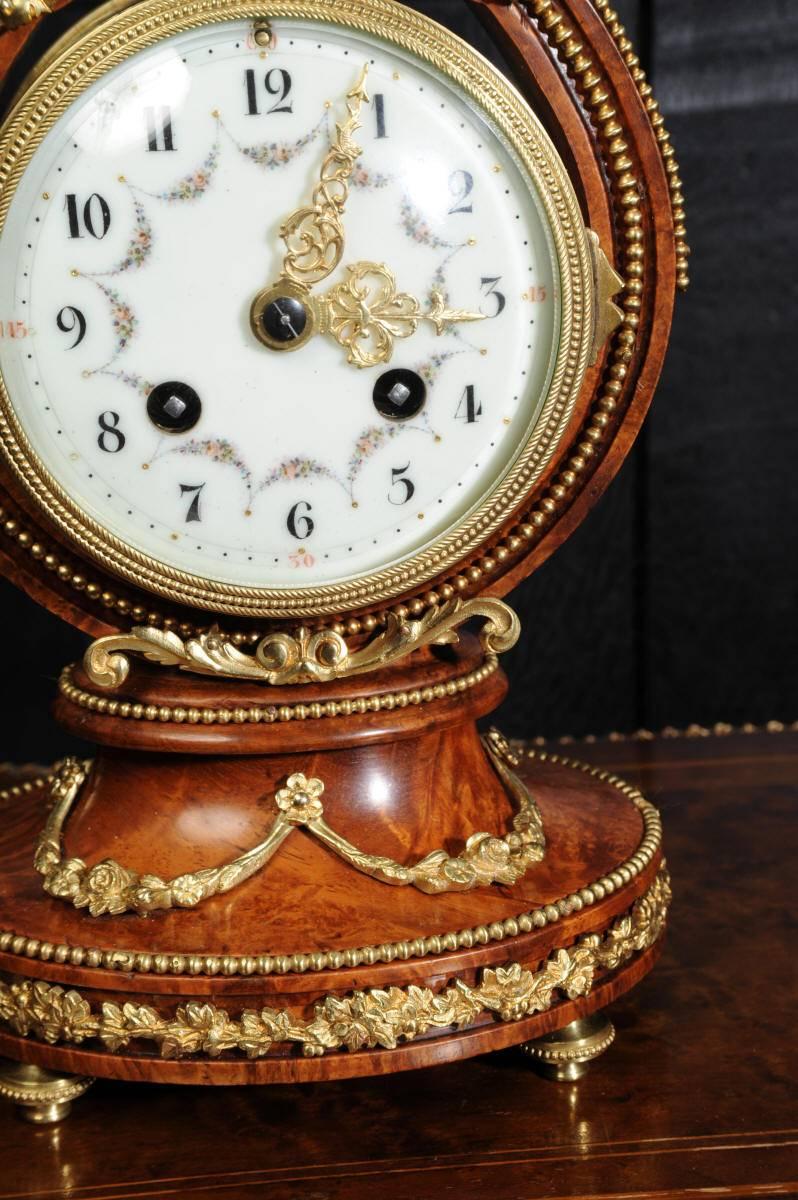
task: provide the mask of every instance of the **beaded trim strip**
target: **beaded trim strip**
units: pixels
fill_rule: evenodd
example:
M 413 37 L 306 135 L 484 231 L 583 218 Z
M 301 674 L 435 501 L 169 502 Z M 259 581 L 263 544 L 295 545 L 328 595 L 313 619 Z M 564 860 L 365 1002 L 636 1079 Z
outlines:
M 589 745 L 604 743 L 652 742 L 658 739 L 671 740 L 692 740 L 739 735 L 798 733 L 798 721 L 788 722 L 772 720 L 760 725 L 749 722 L 736 726 L 725 722 L 717 722 L 710 727 L 692 723 L 682 729 L 667 725 L 657 732 L 643 728 L 627 733 L 614 731 L 603 735 L 588 734 L 581 737 L 566 735 L 555 738 L 538 737 L 522 739 L 513 739 L 513 748 L 524 754 L 527 746 L 542 747 L 553 744 L 567 746 L 580 744 Z
M 150 954 L 127 950 L 105 950 L 51 943 L 8 931 L 0 931 L 0 951 L 39 960 L 115 970 L 177 975 L 243 976 L 300 973 L 386 963 L 483 945 L 555 924 L 564 917 L 594 905 L 634 879 L 649 865 L 661 848 L 662 831 L 659 813 L 637 788 L 605 770 L 542 751 L 530 750 L 527 755 L 536 761 L 562 765 L 611 785 L 634 804 L 643 818 L 643 837 L 634 854 L 619 866 L 590 885 L 555 902 L 497 922 L 426 937 L 336 951 L 283 955 L 225 956 L 178 954 Z
M 659 145 L 668 179 L 672 205 L 676 243 L 677 286 L 682 293 L 689 289 L 689 258 L 691 251 L 686 239 L 685 208 L 678 162 L 658 104 L 630 40 L 608 0 L 594 0 L 595 6 L 608 27 L 636 84 L 646 109 Z
M 498 670 L 498 656 L 489 653 L 480 667 L 459 678 L 434 686 L 387 693 L 370 697 L 320 703 L 223 708 L 158 706 L 111 699 L 81 689 L 73 681 L 74 664 L 65 667 L 59 679 L 59 691 L 69 701 L 83 708 L 116 718 L 150 721 L 197 724 L 267 724 L 346 717 L 425 704 L 466 692 L 483 682 Z

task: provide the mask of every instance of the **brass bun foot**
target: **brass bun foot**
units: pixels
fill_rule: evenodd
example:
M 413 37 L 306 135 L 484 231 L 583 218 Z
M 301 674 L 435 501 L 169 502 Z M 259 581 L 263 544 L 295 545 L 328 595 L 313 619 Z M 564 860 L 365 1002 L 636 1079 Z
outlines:
M 591 1062 L 605 1052 L 615 1039 L 615 1029 L 610 1020 L 602 1013 L 598 1012 L 586 1018 L 576 1020 L 563 1028 L 534 1041 L 524 1043 L 521 1047 L 522 1052 L 532 1060 L 537 1071 L 544 1077 L 558 1081 L 574 1081 L 586 1074 Z
M 0 1096 L 16 1104 L 19 1114 L 24 1120 L 38 1124 L 51 1124 L 61 1121 L 68 1115 L 73 1101 L 83 1094 L 93 1082 L 92 1078 L 60 1075 L 31 1064 L 0 1060 Z

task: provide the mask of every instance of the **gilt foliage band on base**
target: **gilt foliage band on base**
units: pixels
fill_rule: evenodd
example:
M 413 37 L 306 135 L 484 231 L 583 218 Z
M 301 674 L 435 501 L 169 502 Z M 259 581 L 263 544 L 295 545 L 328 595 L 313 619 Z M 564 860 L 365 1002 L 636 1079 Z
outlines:
M 56 770 L 50 787 L 53 805 L 34 855 L 34 867 L 43 876 L 45 892 L 95 916 L 133 912 L 142 915 L 169 908 L 193 908 L 212 896 L 228 892 L 261 870 L 297 826 L 303 828 L 355 870 L 388 885 L 413 887 L 427 894 L 470 890 L 495 883 L 513 885 L 545 855 L 545 840 L 539 808 L 527 788 L 506 763 L 515 761 L 504 738 L 495 731 L 482 740 L 492 764 L 518 809 L 509 833 L 501 838 L 482 832 L 471 835 L 457 858 L 440 848 L 413 865 L 403 865 L 390 858 L 368 854 L 334 831 L 323 819 L 323 781 L 295 772 L 272 798 L 277 813 L 264 841 L 228 864 L 182 875 L 168 881 L 151 874 L 141 875 L 110 858 L 90 867 L 80 858 L 64 858 L 62 846 L 63 827 L 85 781 L 90 764 L 67 758 Z
M 384 629 L 364 645 L 353 650 L 341 635 L 327 628 L 314 633 L 304 626 L 293 635 L 286 632 L 270 633 L 259 642 L 253 655 L 244 652 L 216 629 L 184 640 L 173 632 L 147 627 L 134 627 L 129 633 L 109 635 L 94 642 L 83 657 L 84 670 L 95 687 L 120 688 L 130 672 L 130 654 L 138 654 L 153 662 L 202 675 L 212 675 L 274 685 L 331 681 L 386 668 L 425 646 L 452 644 L 460 640 L 457 631 L 468 619 L 480 618 L 485 621 L 479 638 L 486 654 L 502 654 L 514 646 L 520 634 L 520 623 L 515 613 L 504 602 L 486 597 L 467 601 L 456 598 L 414 621 L 389 612 Z
M 0 984 L 0 1021 L 16 1034 L 51 1043 L 98 1040 L 112 1053 L 127 1049 L 134 1041 L 154 1042 L 163 1058 L 175 1059 L 197 1054 L 215 1058 L 226 1052 L 239 1052 L 254 1060 L 266 1056 L 275 1045 L 298 1043 L 305 1057 L 323 1056 L 327 1051 L 394 1048 L 434 1030 L 466 1029 L 492 1015 L 506 1023 L 549 1009 L 560 994 L 572 1000 L 590 994 L 598 971 L 614 971 L 634 955 L 651 948 L 662 934 L 671 897 L 669 874 L 664 864 L 650 889 L 605 932 L 582 936 L 573 947 L 554 950 L 541 968 L 533 972 L 516 963 L 482 970 L 478 984 L 472 987 L 459 978 L 439 992 L 415 985 L 358 991 L 345 996 L 328 995 L 316 1004 L 313 1019 L 308 1022 L 284 1009 L 245 1010 L 236 1018 L 212 1003 L 188 1002 L 167 1016 L 144 1004 L 103 1002 L 97 1011 L 80 992 L 56 987 L 42 980 Z

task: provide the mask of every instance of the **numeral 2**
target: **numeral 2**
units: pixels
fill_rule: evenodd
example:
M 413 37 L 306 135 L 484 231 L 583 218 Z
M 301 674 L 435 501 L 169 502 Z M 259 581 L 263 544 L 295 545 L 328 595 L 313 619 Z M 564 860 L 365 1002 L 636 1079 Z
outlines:
M 167 105 L 157 107 L 145 107 L 145 115 L 147 127 L 148 151 L 152 152 L 165 151 L 172 151 L 176 149 L 174 143 L 171 111 Z
M 471 194 L 474 188 L 474 179 L 472 174 L 465 170 L 457 170 L 450 175 L 449 184 L 450 192 L 454 200 L 454 204 L 448 211 L 449 215 L 473 212 L 473 203 L 464 203 Z
M 185 517 L 185 523 L 201 522 L 200 502 L 200 498 L 205 485 L 204 483 L 200 485 L 188 485 L 180 484 L 180 490 L 181 498 L 189 494 L 194 494 Z
M 455 418 L 463 420 L 467 423 L 475 423 L 482 414 L 482 404 L 476 400 L 475 390 L 475 386 L 471 384 L 466 386 L 455 413 Z
M 126 438 L 119 426 L 120 417 L 118 413 L 113 411 L 107 411 L 99 415 L 98 421 L 101 431 L 97 439 L 99 448 L 106 453 L 119 453 L 126 444 Z
M 286 70 L 281 68 L 273 68 L 265 75 L 264 84 L 266 92 L 271 96 L 277 98 L 274 104 L 266 110 L 268 114 L 293 112 L 293 101 L 288 99 L 292 89 L 292 81 L 290 73 Z M 255 73 L 253 69 L 246 69 L 245 74 L 245 80 L 247 99 L 247 115 L 260 115 Z
M 81 238 L 81 214 L 83 227 L 89 235 L 99 240 L 105 237 L 110 227 L 111 221 L 111 213 L 108 204 L 104 198 L 95 192 L 89 196 L 82 208 L 82 213 L 79 209 L 76 195 L 71 193 L 66 195 L 64 206 L 67 212 L 69 231 L 69 238 Z

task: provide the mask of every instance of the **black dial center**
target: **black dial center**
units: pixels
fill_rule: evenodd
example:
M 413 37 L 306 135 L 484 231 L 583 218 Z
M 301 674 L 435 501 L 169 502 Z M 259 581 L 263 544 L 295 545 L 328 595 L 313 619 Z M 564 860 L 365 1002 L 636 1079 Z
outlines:
M 427 391 L 425 382 L 417 372 L 403 368 L 396 368 L 383 373 L 378 379 L 374 387 L 373 400 L 376 408 L 383 417 L 393 420 L 405 420 L 416 416 L 425 404 Z
M 160 430 L 172 433 L 183 433 L 194 427 L 200 419 L 202 405 L 199 397 L 195 390 L 187 384 L 179 381 L 168 381 L 158 385 L 151 390 L 147 399 L 147 412 L 150 419 Z
M 274 299 L 265 306 L 261 316 L 262 325 L 267 334 L 273 341 L 281 343 L 290 343 L 301 337 L 307 325 L 308 315 L 306 307 L 299 299 L 289 296 L 282 296 Z

